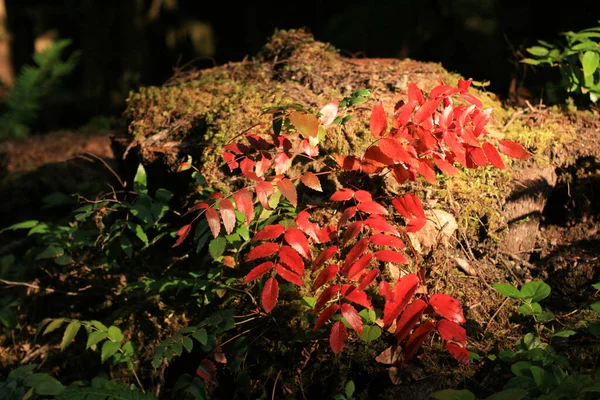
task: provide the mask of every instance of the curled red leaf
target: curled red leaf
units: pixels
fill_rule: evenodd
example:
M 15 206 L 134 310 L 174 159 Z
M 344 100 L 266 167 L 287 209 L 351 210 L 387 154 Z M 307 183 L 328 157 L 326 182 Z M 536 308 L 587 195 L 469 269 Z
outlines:
M 176 242 L 172 247 L 176 247 L 180 245 L 185 239 L 188 235 L 191 229 L 191 224 L 187 224 L 180 228 L 177 232 L 177 234 L 178 238 Z
M 470 354 L 468 350 L 454 343 L 446 343 L 445 346 L 446 350 L 459 362 L 465 365 L 468 365 L 470 361 Z
M 339 310 L 339 305 L 335 303 L 328 307 L 320 314 L 315 323 L 314 330 L 316 330 L 325 323 L 330 320 L 335 313 Z
M 403 313 L 398 319 L 396 325 L 396 329 L 395 333 L 398 343 L 402 342 L 408 335 L 413 328 L 419 320 L 425 309 L 427 305 L 423 300 L 417 299 L 407 306 Z
M 425 339 L 435 327 L 435 323 L 428 321 L 418 326 L 408 339 L 405 345 L 404 352 L 404 356 L 403 365 L 406 365 L 414 356 L 422 344 Z
M 356 309 L 350 304 L 345 303 L 341 305 L 341 309 L 342 315 L 353 329 L 361 335 L 363 331 L 363 326 L 361 318 L 358 313 Z
M 387 119 L 385 111 L 383 107 L 383 103 L 380 99 L 379 101 L 374 107 L 371 113 L 370 120 L 370 131 L 372 135 L 376 138 L 381 137 L 386 131 L 388 126 Z
M 243 188 L 234 193 L 234 200 L 236 204 L 238 210 L 246 215 L 246 225 L 249 225 L 254 216 L 254 207 L 252 194 L 245 188 Z

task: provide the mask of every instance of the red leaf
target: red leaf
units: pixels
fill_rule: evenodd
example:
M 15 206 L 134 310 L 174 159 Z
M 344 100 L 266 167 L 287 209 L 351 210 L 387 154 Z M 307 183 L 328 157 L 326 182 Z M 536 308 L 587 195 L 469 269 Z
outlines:
M 246 257 L 246 261 L 251 261 L 253 260 L 270 256 L 277 252 L 280 246 L 276 243 L 268 242 L 270 243 L 264 243 L 256 247 L 250 251 Z
M 357 288 L 350 284 L 344 284 L 341 288 L 342 294 L 345 298 L 368 309 L 373 309 L 373 305 L 368 298 L 366 293 L 362 290 L 358 290 Z
M 298 229 L 293 227 L 289 227 L 286 231 L 284 236 L 284 240 L 295 250 L 302 256 L 307 259 L 312 259 L 312 257 L 308 240 L 304 234 Z
M 390 250 L 381 250 L 374 253 L 375 257 L 380 261 L 385 262 L 389 262 L 403 264 L 409 263 L 408 262 L 407 258 L 402 254 L 398 252 Z
M 373 253 L 368 253 L 363 256 L 355 263 L 349 268 L 346 274 L 347 278 L 350 279 L 354 278 L 354 277 L 360 273 L 366 268 L 373 257 Z
M 372 215 L 365 221 L 365 225 L 376 231 L 384 232 L 393 234 L 397 236 L 399 235 L 398 230 L 393 227 L 383 218 L 377 215 Z
M 354 206 L 346 208 L 343 212 L 341 216 L 337 226 L 338 230 L 345 225 L 348 221 L 348 220 L 352 218 L 356 213 L 357 208 Z
M 485 153 L 481 148 L 477 147 L 473 147 L 467 151 L 467 153 L 471 158 L 472 161 L 478 166 L 484 166 L 488 164 L 489 162 L 486 157 Z
M 243 154 L 247 152 L 249 150 L 248 149 L 245 145 L 236 143 L 231 143 L 223 147 L 224 149 L 239 155 L 239 154 Z
M 251 193 L 247 189 L 243 188 L 234 193 L 234 200 L 236 204 L 238 210 L 246 215 L 246 225 L 249 225 L 254 216 L 254 211 L 253 198 Z
M 345 303 L 341 305 L 341 309 L 342 315 L 353 329 L 361 335 L 363 331 L 363 326 L 361 318 L 355 308 L 349 304 Z
M 275 278 L 272 277 L 267 280 L 263 289 L 261 297 L 263 308 L 268 314 L 272 310 L 276 303 L 278 298 L 279 290 L 279 284 Z
M 416 195 L 408 194 L 402 197 L 395 198 L 392 202 L 393 207 L 407 220 L 406 232 L 416 232 L 422 228 L 426 223 L 426 217 L 420 200 Z
M 362 238 L 353 246 L 347 254 L 345 259 L 342 269 L 345 269 L 361 256 L 365 251 L 368 248 L 369 242 L 367 238 Z
M 301 177 L 302 184 L 303 183 L 308 187 L 316 191 L 322 192 L 322 188 L 319 180 L 317 176 L 313 173 L 309 171 L 306 171 Z
M 297 207 L 297 194 L 296 189 L 292 181 L 286 178 L 277 181 L 277 186 L 280 191 L 285 198 L 291 203 L 293 207 Z
M 483 144 L 483 151 L 484 151 L 487 158 L 493 166 L 494 166 L 502 170 L 506 169 L 505 168 L 505 165 L 503 161 L 496 148 L 491 144 L 487 142 Z
M 418 86 L 414 83 L 410 83 L 408 86 L 408 102 L 416 101 L 418 104 L 422 104 L 425 101 L 422 92 Z
M 271 160 L 267 156 L 263 155 L 262 154 L 260 159 L 256 164 L 255 171 L 257 176 L 260 177 L 264 176 L 264 173 L 270 168 L 271 164 Z
M 434 155 L 433 158 L 434 162 L 439 169 L 443 172 L 451 176 L 453 176 L 457 175 L 458 171 L 454 165 L 453 165 L 447 161 L 436 155 Z
M 453 343 L 446 343 L 445 346 L 446 350 L 459 362 L 465 365 L 468 365 L 470 361 L 470 354 L 468 350 Z
M 227 234 L 229 234 L 234 230 L 236 223 L 236 216 L 235 212 L 234 207 L 231 201 L 223 197 L 219 203 L 219 209 Z
M 404 310 L 406 306 L 415 293 L 419 283 L 419 277 L 415 274 L 408 274 L 397 281 L 393 290 L 386 293 L 381 293 L 386 297 L 386 302 L 384 306 L 384 325 L 390 325 Z
M 301 144 L 303 152 L 306 154 L 310 157 L 314 157 L 319 155 L 319 145 L 311 146 L 309 139 L 304 139 Z
M 262 241 L 275 239 L 281 235 L 285 231 L 285 227 L 279 223 L 274 225 L 269 225 L 265 227 L 261 230 L 255 234 L 252 240 L 255 241 L 261 240 Z
M 290 168 L 292 161 L 291 157 L 285 152 L 284 152 L 277 154 L 274 159 L 274 163 L 275 167 L 276 175 L 280 175 L 283 174 Z
M 177 234 L 178 238 L 176 242 L 172 247 L 176 247 L 180 245 L 185 239 L 188 235 L 191 229 L 191 224 L 187 224 L 180 228 L 177 232 Z
M 460 89 L 452 87 L 452 86 L 442 84 L 432 89 L 429 96 L 430 98 L 445 97 L 450 96 L 458 92 L 459 92 Z
M 284 264 L 299 275 L 304 275 L 304 264 L 298 252 L 291 247 L 287 246 L 282 246 L 279 250 L 279 254 L 280 262 Z
M 335 119 L 337 115 L 338 111 L 338 102 L 331 102 L 324 106 L 319 112 L 322 115 L 319 118 L 319 123 L 323 125 L 323 126 L 327 126 L 331 124 Z
M 424 121 L 431 117 L 437 108 L 440 102 L 440 99 L 431 99 L 423 103 L 415 113 L 412 121 L 416 124 L 420 124 Z
M 330 265 L 322 270 L 315 280 L 314 283 L 313 290 L 315 291 L 326 283 L 334 279 L 340 268 L 336 265 Z
M 382 153 L 394 161 L 407 163 L 409 164 L 413 162 L 412 160 L 413 156 L 409 153 L 399 141 L 390 137 L 386 137 L 381 139 L 378 146 Z
M 405 339 L 416 324 L 420 318 L 423 312 L 427 305 L 423 300 L 417 299 L 407 306 L 405 310 L 397 321 L 395 334 L 399 344 L 401 342 Z
M 246 284 L 255 280 L 264 275 L 268 272 L 275 267 L 274 263 L 269 261 L 261 264 L 254 268 L 248 273 L 243 282 L 245 284 Z
M 361 282 L 357 289 L 357 290 L 361 291 L 363 290 L 371 284 L 379 273 L 379 269 L 373 269 L 363 277 Z
M 278 263 L 276 266 L 276 270 L 278 275 L 282 278 L 289 282 L 298 286 L 303 286 L 302 276 L 301 278 L 298 274 L 287 269 L 280 264 Z
M 483 105 L 481 101 L 472 95 L 468 93 L 464 92 L 465 93 L 461 93 L 460 95 L 463 99 L 471 104 L 475 105 L 478 108 L 483 108 Z
M 325 323 L 331 319 L 333 315 L 337 312 L 339 308 L 338 304 L 335 304 L 335 303 L 328 307 L 320 314 L 315 323 L 314 330 L 316 330 Z
M 386 131 L 388 126 L 386 114 L 381 100 L 374 106 L 370 118 L 370 131 L 372 135 L 376 138 L 381 137 Z
M 363 225 L 363 221 L 358 221 L 350 224 L 344 233 L 342 240 L 342 245 L 344 245 L 349 241 L 353 239 L 359 234 L 362 229 Z
M 314 264 L 312 269 L 315 270 L 319 268 L 326 262 L 332 258 L 337 252 L 338 251 L 338 247 L 336 246 L 332 246 L 322 251 L 317 257 Z
M 334 353 L 339 353 L 343 348 L 348 335 L 346 328 L 342 321 L 338 321 L 333 324 L 331 331 L 330 338 L 330 345 Z
M 323 243 L 321 236 L 321 231 L 320 227 L 316 224 L 309 221 L 310 214 L 306 211 L 301 211 L 296 218 L 296 224 L 300 230 L 311 238 L 318 243 Z
M 421 159 L 419 162 L 418 173 L 422 175 L 428 183 L 436 183 L 436 181 L 435 172 L 431 163 L 428 159 Z
M 532 156 L 519 144 L 515 142 L 508 140 L 499 140 L 498 150 L 512 158 L 521 159 L 527 159 Z
M 319 126 L 319 122 L 314 115 L 298 111 L 292 111 L 289 116 L 289 121 L 293 124 L 297 131 L 301 133 L 305 137 L 313 137 L 317 136 Z
M 352 171 L 358 171 L 360 168 L 360 160 L 353 156 L 348 156 L 336 155 L 335 158 L 336 162 L 342 169 Z
M 216 368 L 215 364 L 211 361 L 207 359 L 203 359 L 200 363 L 199 367 L 197 368 L 196 373 L 199 377 L 205 381 L 209 382 L 213 382 L 213 378 L 215 374 Z
M 403 249 L 405 246 L 404 242 L 396 237 L 382 234 L 375 234 L 370 237 L 370 241 L 374 244 L 380 246 L 388 246 L 393 247 L 397 249 Z
M 354 192 L 353 190 L 346 188 L 342 188 L 334 193 L 330 198 L 331 201 L 346 201 L 352 199 Z
M 442 319 L 437 322 L 437 327 L 441 337 L 447 341 L 453 341 L 465 345 L 467 339 L 466 334 L 466 330 L 458 324 L 452 321 L 446 319 Z
M 435 327 L 435 323 L 428 321 L 418 326 L 408 339 L 405 345 L 404 352 L 404 357 L 403 364 L 406 365 L 414 356 L 422 344 L 425 339 L 429 334 Z
M 367 162 L 375 168 L 380 168 L 390 165 L 394 165 L 394 160 L 388 156 L 381 150 L 379 146 L 372 146 L 368 148 L 363 157 L 363 161 Z M 371 200 L 370 196 L 368 200 Z
M 357 207 L 361 211 L 371 214 L 375 214 L 388 215 L 388 213 L 386 209 L 380 204 L 374 201 L 367 201 L 365 202 L 359 203 Z
M 405 126 L 407 124 L 411 117 L 415 108 L 419 105 L 419 101 L 410 101 L 410 89 L 409 87 L 409 101 L 404 105 L 395 113 L 394 121 L 394 128 L 398 129 Z
M 429 303 L 437 313 L 446 318 L 457 323 L 462 324 L 466 322 L 463 314 L 462 307 L 459 301 L 452 297 L 446 294 L 435 294 L 430 298 Z
M 313 313 L 315 314 L 328 302 L 339 292 L 340 288 L 340 286 L 336 284 L 337 285 L 332 285 L 326 288 L 317 299 Z
M 220 222 L 219 215 L 216 209 L 210 207 L 206 209 L 205 213 L 208 224 L 212 233 L 215 238 L 218 237 L 220 230 L 221 225 Z
M 268 210 L 272 210 L 268 203 L 268 199 L 274 192 L 274 188 L 270 182 L 263 182 L 255 186 L 256 193 L 259 200 L 263 208 Z
M 363 202 L 367 202 L 372 201 L 372 197 L 370 193 L 364 190 L 359 190 L 354 193 L 355 200 L 356 199 L 359 203 Z

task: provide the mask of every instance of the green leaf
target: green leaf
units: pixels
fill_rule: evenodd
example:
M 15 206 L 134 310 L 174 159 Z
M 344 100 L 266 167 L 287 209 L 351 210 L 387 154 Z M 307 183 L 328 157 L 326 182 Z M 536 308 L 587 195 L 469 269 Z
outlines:
M 359 315 L 364 319 L 366 323 L 370 323 L 371 324 L 375 322 L 377 318 L 376 316 L 376 312 L 374 310 L 368 309 L 365 308 L 359 312 Z
M 533 59 L 529 58 L 524 58 L 526 59 L 522 59 L 520 62 L 531 65 L 538 65 L 542 63 L 538 60 Z
M 541 314 L 543 311 L 539 303 L 524 303 L 518 308 L 518 312 L 523 315 L 528 315 L 526 316 Z
M 121 352 L 122 351 L 124 356 L 132 356 L 134 353 L 134 349 L 133 345 L 131 341 L 127 341 L 121 348 Z
M 595 337 L 600 337 L 600 323 L 593 323 L 588 326 L 588 330 L 591 335 Z
M 354 394 L 355 390 L 355 385 L 353 381 L 351 380 L 345 384 L 345 394 L 347 399 L 351 399 Z
M 64 390 L 64 386 L 57 380 L 49 375 L 45 373 L 34 373 L 34 374 L 27 376 L 23 382 L 25 386 L 33 388 L 34 392 L 39 395 L 49 396 L 58 395 Z
M 529 362 L 525 361 L 518 361 L 511 366 L 511 370 L 514 375 L 517 376 L 524 376 L 526 371 L 530 371 L 529 370 L 532 366 L 533 365 Z
M 61 247 L 53 245 L 50 245 L 35 257 L 36 260 L 47 259 L 55 258 L 60 256 L 64 254 L 64 249 Z
M 74 320 L 69 323 L 64 332 L 61 344 L 61 351 L 64 351 L 70 344 L 78 332 L 81 326 L 80 322 L 76 320 Z
M 193 333 L 192 336 L 193 338 L 203 345 L 206 345 L 208 340 L 208 338 L 207 331 L 203 328 L 201 328 Z
M 65 320 L 61 318 L 53 320 L 49 325 L 48 325 L 43 333 L 43 335 L 45 335 L 59 328 L 65 321 Z
M 101 362 L 104 362 L 118 351 L 122 343 L 118 342 L 113 342 L 108 340 L 104 342 L 104 343 L 101 350 Z
M 97 344 L 108 337 L 108 332 L 104 331 L 95 331 L 91 333 L 90 333 L 87 340 L 86 349 L 88 349 L 93 346 Z
M 186 350 L 187 352 L 191 353 L 193 348 L 193 341 L 188 337 L 184 337 L 182 340 L 182 344 Z
M 537 387 L 541 388 L 544 382 L 545 371 L 543 368 L 533 365 L 530 369 L 532 375 Z
M 381 336 L 382 332 L 381 328 L 379 326 L 375 325 L 364 325 L 363 328 L 363 332 L 360 336 L 363 341 L 369 342 L 373 341 L 377 339 Z
M 310 309 L 314 309 L 314 306 L 315 308 L 317 298 L 316 297 L 312 297 L 304 296 L 303 299 L 305 303 Z
M 583 69 L 584 76 L 592 76 L 595 72 L 597 68 L 600 63 L 600 55 L 595 51 L 586 51 L 581 58 L 581 62 Z
M 139 164 L 138 167 L 136 174 L 134 178 L 134 190 L 139 193 L 143 194 L 147 194 L 147 177 L 146 172 L 142 164 Z
M 121 330 L 116 326 L 110 326 L 108 329 L 108 336 L 112 341 L 120 343 L 123 339 L 124 337 Z
M 522 295 L 522 299 L 530 299 L 531 302 L 538 302 L 544 299 L 550 294 L 551 290 L 550 286 L 542 281 L 533 281 L 523 285 L 520 290 Z
M 248 226 L 247 226 L 244 224 L 243 224 L 236 229 L 236 233 L 242 238 L 245 240 L 243 241 L 249 241 L 250 239 L 250 235 Z
M 91 323 L 94 327 L 101 331 L 108 331 L 108 328 L 103 324 L 99 321 L 96 320 L 92 320 Z
M 130 259 L 133 255 L 132 245 L 129 239 L 125 236 L 120 236 L 119 238 L 120 248 Z
M 569 337 L 577 334 L 577 332 L 570 330 L 563 330 L 565 331 L 561 331 L 554 334 L 553 337 Z
M 522 295 L 520 291 L 516 288 L 511 285 L 502 283 L 497 283 L 493 285 L 494 289 L 496 290 L 503 295 L 510 298 L 518 299 L 522 298 Z
M 155 195 L 156 199 L 160 202 L 163 203 L 167 203 L 172 199 L 173 195 L 173 193 L 165 189 L 161 188 L 160 188 L 156 190 Z
M 591 286 L 597 290 L 600 290 L 600 282 L 596 283 Z
M 544 312 L 544 313 L 537 315 L 537 318 L 538 322 L 546 322 L 550 321 L 555 318 L 555 315 L 551 312 Z
M 494 393 L 494 394 L 486 398 L 485 400 L 521 400 L 527 396 L 527 391 L 523 389 L 517 388 L 508 389 L 498 393 Z
M 136 224 L 133 224 L 134 227 L 133 230 L 137 237 L 147 246 L 149 243 L 149 241 L 147 235 L 141 226 Z
M 71 263 L 72 259 L 71 257 L 65 254 L 62 255 L 58 257 L 53 260 L 56 264 L 61 266 L 68 265 Z
M 213 258 L 215 260 L 216 260 L 220 257 L 221 257 L 226 247 L 227 243 L 226 238 L 220 236 L 210 241 L 209 246 L 209 252 Z
M 5 232 L 3 231 L 22 229 L 27 229 L 35 227 L 39 222 L 38 220 L 28 220 L 10 226 L 0 230 L 0 233 Z
M 549 51 L 547 48 L 540 46 L 532 46 L 534 47 L 527 48 L 527 52 L 537 57 L 543 57 L 547 55 L 548 55 Z
M 590 305 L 590 308 L 595 311 L 595 312 L 600 313 L 600 301 L 599 301 Z
M 476 398 L 474 394 L 468 390 L 445 389 L 441 391 L 435 392 L 430 395 L 433 398 L 439 400 L 475 400 Z

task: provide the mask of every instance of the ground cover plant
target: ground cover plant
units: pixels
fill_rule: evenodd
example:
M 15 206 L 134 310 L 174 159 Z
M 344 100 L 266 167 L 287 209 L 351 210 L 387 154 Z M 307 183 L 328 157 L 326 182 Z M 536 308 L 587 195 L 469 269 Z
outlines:
M 462 168 L 507 168 L 501 153 L 515 159 L 527 159 L 530 154 L 514 141 L 500 140 L 497 145 L 484 141 L 492 111 L 468 91 L 471 81 L 461 79 L 456 87 L 441 83 L 428 93 L 409 83 L 406 97 L 387 112 L 379 101 L 370 112 L 368 145 L 363 154 L 332 154 L 321 149 L 333 129 L 343 131 L 356 105 L 366 102 L 371 92 L 363 89 L 312 112 L 295 103 L 265 108 L 257 123 L 220 149 L 229 189 L 211 187 L 191 157 L 180 164 L 179 174 L 188 175 L 196 189 L 182 213 L 172 210 L 173 193 L 153 187 L 141 165 L 130 184 L 117 176 L 120 188 L 84 204 L 65 225 L 30 220 L 8 227 L 4 232 L 25 230 L 38 240 L 25 258 L 38 263 L 47 260 L 58 270 L 65 268 L 78 281 L 94 280 L 94 286 L 113 285 L 127 270 L 130 281 L 119 284 L 118 299 L 126 307 L 110 308 L 115 298 L 107 298 L 96 314 L 79 310 L 77 319 L 54 314 L 40 321 L 38 335 L 58 335 L 61 351 L 85 352 L 110 379 L 82 376 L 63 383 L 30 367 L 13 371 L 0 387 L 7 398 L 55 395 L 61 399 L 87 396 L 134 398 L 170 395 L 197 398 L 232 395 L 252 398 L 269 395 L 264 381 L 275 373 L 260 362 L 270 356 L 254 349 L 257 340 L 278 347 L 276 354 L 289 354 L 310 343 L 316 356 L 331 363 L 360 346 L 374 345 L 382 351 L 376 360 L 389 366 L 390 373 L 409 366 L 427 338 L 436 333 L 446 351 L 461 365 L 471 362 L 462 303 L 448 294 L 437 292 L 409 237 L 427 224 L 423 203 L 406 183 L 422 179 L 434 186 L 438 172 L 453 177 Z M 127 330 L 145 307 L 169 319 L 176 318 L 178 329 L 163 333 L 155 318 L 149 332 Z M 15 297 L 3 305 L 4 326 L 17 328 Z M 392 196 L 383 189 L 380 179 L 389 174 L 406 192 Z M 153 255 L 166 251 L 180 251 L 176 260 L 166 266 L 156 262 Z M 129 268 L 139 262 L 151 273 L 136 281 Z M 352 398 L 355 383 L 338 382 L 341 395 Z M 100 267 L 76 273 L 76 267 L 91 260 Z M 169 377 L 169 366 L 178 364 L 185 373 Z M 390 272 L 390 264 L 400 268 L 397 277 Z M 292 394 L 295 390 L 284 385 L 282 391 Z

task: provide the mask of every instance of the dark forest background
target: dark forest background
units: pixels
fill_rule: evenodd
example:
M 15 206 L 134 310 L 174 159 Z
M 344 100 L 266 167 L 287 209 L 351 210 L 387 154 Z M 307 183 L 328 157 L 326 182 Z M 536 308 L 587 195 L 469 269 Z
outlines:
M 318 40 L 332 43 L 342 54 L 358 57 L 394 57 L 439 62 L 446 68 L 479 81 L 491 81 L 488 89 L 504 97 L 517 87 L 525 87 L 535 96 L 541 96 L 542 82 L 557 78 L 553 70 L 534 70 L 517 62 L 525 53 L 524 49 L 540 39 L 554 42 L 561 31 L 578 30 L 597 25 L 600 18 L 600 0 L 557 2 L 526 0 L 457 0 L 335 1 L 315 0 L 274 2 L 270 1 L 116 0 L 5 0 L 12 64 L 16 73 L 23 64 L 30 63 L 37 42 L 44 39 L 68 38 L 73 40 L 70 50 L 81 50 L 81 58 L 76 70 L 63 86 L 63 90 L 51 99 L 37 130 L 47 130 L 59 127 L 75 127 L 98 115 L 117 116 L 123 109 L 128 93 L 141 85 L 160 85 L 171 76 L 175 68 L 186 66 L 205 68 L 254 56 L 276 29 L 307 28 Z

